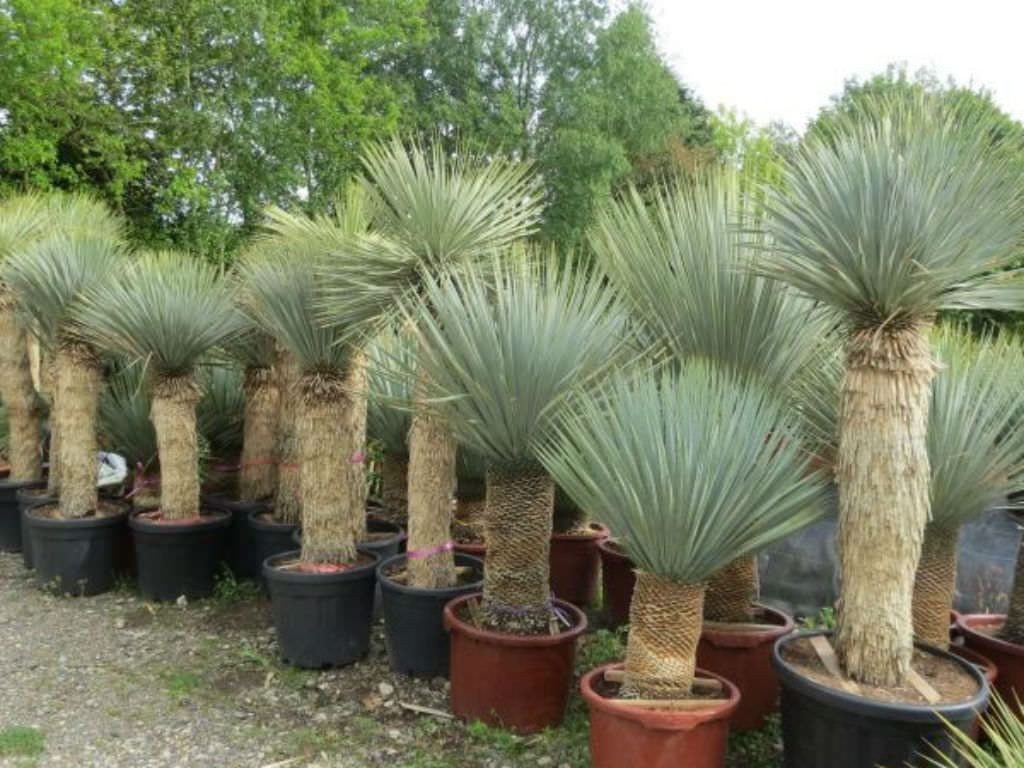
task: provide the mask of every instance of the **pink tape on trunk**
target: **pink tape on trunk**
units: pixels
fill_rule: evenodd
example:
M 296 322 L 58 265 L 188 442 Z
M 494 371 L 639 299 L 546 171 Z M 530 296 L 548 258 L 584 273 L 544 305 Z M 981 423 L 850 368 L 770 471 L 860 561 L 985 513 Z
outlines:
M 447 552 L 453 551 L 454 547 L 454 542 L 450 540 L 439 546 L 423 548 L 407 551 L 406 554 L 407 559 L 420 559 Z

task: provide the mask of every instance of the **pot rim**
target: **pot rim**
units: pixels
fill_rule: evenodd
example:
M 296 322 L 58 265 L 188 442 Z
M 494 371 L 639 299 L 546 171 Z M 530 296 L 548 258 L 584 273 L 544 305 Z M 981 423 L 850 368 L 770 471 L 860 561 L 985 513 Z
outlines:
M 268 499 L 237 499 L 221 492 L 201 494 L 201 506 L 216 509 L 228 510 L 232 512 L 245 512 L 254 511 L 265 512 L 273 509 L 273 502 Z
M 824 630 L 798 632 L 779 638 L 772 650 L 772 661 L 782 687 L 787 687 L 822 704 L 857 716 L 890 720 L 894 722 L 941 723 L 943 718 L 950 720 L 958 720 L 984 711 L 990 695 L 988 681 L 982 672 L 969 662 L 948 652 L 920 643 L 915 643 L 915 647 L 930 654 L 947 658 L 959 665 L 974 678 L 979 687 L 977 693 L 964 701 L 938 705 L 916 704 L 905 704 L 875 700 L 849 693 L 841 689 L 824 685 L 804 676 L 782 658 L 781 651 L 784 646 L 799 639 L 815 636 L 831 636 L 833 632 Z
M 35 504 L 25 508 L 24 513 L 31 527 L 57 529 L 83 529 L 113 527 L 123 524 L 129 515 L 131 510 L 127 507 L 114 514 L 100 517 L 70 518 L 57 518 L 41 517 L 35 514 L 36 510 L 54 503 L 50 502 L 49 504 Z
M 618 539 L 612 536 L 597 540 L 597 547 L 603 555 L 628 562 L 632 566 L 632 560 L 621 550 L 622 544 Z
M 268 520 L 260 519 L 260 517 L 267 514 L 271 509 L 265 510 L 253 510 L 247 514 L 247 521 L 249 525 L 257 529 L 272 530 L 278 531 L 279 530 L 290 532 L 298 528 L 298 523 L 287 523 L 274 520 Z
M 229 526 L 231 521 L 231 513 L 221 510 L 206 508 L 201 508 L 200 515 L 203 519 L 197 522 L 175 523 L 160 523 L 140 517 L 140 514 L 153 510 L 137 510 L 128 516 L 128 525 L 132 530 L 149 534 L 164 534 L 168 535 L 192 533 L 198 531 L 211 530 Z
M 461 605 L 469 600 L 482 598 L 484 592 L 475 592 L 456 597 L 445 605 L 443 613 L 444 627 L 450 631 L 457 631 L 475 640 L 510 647 L 540 648 L 563 644 L 569 640 L 574 640 L 583 634 L 587 628 L 586 614 L 576 606 L 558 598 L 552 598 L 552 602 L 560 609 L 569 612 L 575 621 L 573 626 L 554 635 L 516 635 L 477 628 L 459 618 L 456 612 Z
M 0 491 L 14 491 L 36 489 L 43 489 L 47 487 L 47 480 L 27 480 L 17 481 L 6 478 L 0 478 Z
M 408 534 L 405 528 L 399 524 L 384 520 L 368 517 L 366 523 L 367 533 L 392 533 L 394 538 L 400 541 L 408 539 Z M 391 539 L 381 539 L 373 543 L 378 544 L 382 542 L 390 543 Z M 371 530 L 371 526 L 376 526 L 377 530 Z
M 602 523 L 596 522 L 589 522 L 588 525 L 592 530 L 586 533 L 552 533 L 551 540 L 566 541 L 602 541 L 610 537 L 610 529 Z
M 1005 624 L 1006 614 L 961 614 L 957 620 L 957 627 L 965 637 L 980 644 L 1009 655 L 1018 656 L 1024 656 L 1024 646 L 978 631 L 974 626 L 979 625 Z
M 473 543 L 463 543 L 457 541 L 453 542 L 453 547 L 456 552 L 473 556 L 482 557 L 486 554 L 486 544 L 484 543 L 479 544 Z
M 752 605 L 777 621 L 774 629 L 753 632 L 749 631 L 736 631 L 725 628 L 710 628 L 702 624 L 701 633 L 701 640 L 706 641 L 717 647 L 733 647 L 748 648 L 775 642 L 778 638 L 792 633 L 795 628 L 795 620 L 785 612 L 755 601 Z
M 603 697 L 594 690 L 594 684 L 599 677 L 603 677 L 606 670 L 624 668 L 624 662 L 610 662 L 602 665 L 584 674 L 580 681 L 580 691 L 589 708 L 596 709 L 620 719 L 631 721 L 651 729 L 689 731 L 703 724 L 731 718 L 740 703 L 741 693 L 735 684 L 718 674 L 699 668 L 695 671 L 701 676 L 715 679 L 723 683 L 729 693 L 729 699 L 710 701 L 707 709 L 681 711 L 675 710 L 641 709 L 622 705 L 617 700 Z
M 480 575 L 479 579 L 466 584 L 440 588 L 421 588 L 400 584 L 392 580 L 385 572 L 388 567 L 396 563 L 407 559 L 406 553 L 400 553 L 381 560 L 376 567 L 376 578 L 382 587 L 394 592 L 412 596 L 428 595 L 435 596 L 443 596 L 448 595 L 455 597 L 464 593 L 467 589 L 480 587 L 483 582 L 483 569 L 484 565 L 481 559 L 465 553 L 455 553 L 456 565 L 460 562 L 478 568 Z
M 977 667 L 982 668 L 982 672 L 986 677 L 990 684 L 994 683 L 998 676 L 998 665 L 988 657 L 976 650 L 965 645 L 950 644 L 950 651 L 951 653 L 964 659 L 973 664 Z
M 358 554 L 370 558 L 370 562 L 358 563 L 354 566 L 343 571 L 320 573 L 313 573 L 297 571 L 282 571 L 276 567 L 277 562 L 289 558 L 298 558 L 302 550 L 290 550 L 267 557 L 261 564 L 261 572 L 266 579 L 280 583 L 329 584 L 364 579 L 368 572 L 371 577 L 375 577 L 375 572 L 380 559 L 378 554 L 362 548 L 357 548 Z

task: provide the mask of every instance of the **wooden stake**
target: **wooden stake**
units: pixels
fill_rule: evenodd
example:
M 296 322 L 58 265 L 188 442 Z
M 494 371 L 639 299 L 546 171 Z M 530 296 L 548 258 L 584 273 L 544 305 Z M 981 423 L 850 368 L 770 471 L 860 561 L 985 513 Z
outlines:
M 908 673 L 908 679 L 911 684 L 925 699 L 928 703 L 933 705 L 939 703 L 942 697 L 916 670 L 911 669 Z
M 809 638 L 810 643 L 828 672 L 835 677 L 841 686 L 850 693 L 860 694 L 859 686 L 853 681 L 846 678 L 841 669 L 833 648 L 825 636 L 818 635 Z

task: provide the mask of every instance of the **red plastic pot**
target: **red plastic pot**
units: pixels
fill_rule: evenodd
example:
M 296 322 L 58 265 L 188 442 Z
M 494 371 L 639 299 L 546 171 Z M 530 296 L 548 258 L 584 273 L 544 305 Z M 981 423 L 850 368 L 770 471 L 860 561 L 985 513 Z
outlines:
M 731 683 L 715 674 L 698 669 L 700 675 L 721 680 L 730 697 L 723 701 L 709 701 L 708 708 L 690 711 L 652 710 L 626 706 L 615 700 L 603 697 L 594 689 L 609 668 L 620 668 L 622 664 L 606 664 L 584 675 L 580 683 L 581 692 L 589 708 L 590 722 L 590 749 L 593 768 L 722 768 L 726 756 L 729 722 L 741 699 L 739 690 Z
M 615 627 L 628 623 L 632 596 L 636 579 L 633 562 L 620 550 L 616 542 L 610 538 L 597 541 L 597 547 L 601 563 L 602 593 L 605 614 L 610 624 Z
M 484 560 L 486 556 L 486 546 L 483 544 L 475 544 L 454 542 L 454 552 L 470 555 Z
M 964 614 L 958 618 L 958 628 L 964 638 L 966 647 L 977 652 L 991 661 L 998 668 L 998 676 L 995 681 L 995 689 L 1006 702 L 1024 701 L 1024 646 L 1004 641 L 985 633 L 982 629 L 996 630 L 1005 622 L 1005 615 L 989 614 Z
M 549 559 L 550 569 L 550 585 L 554 596 L 582 607 L 591 604 L 596 597 L 600 562 L 601 562 L 597 544 L 611 535 L 608 528 L 599 523 L 589 523 L 590 533 L 552 534 Z
M 699 666 L 727 678 L 738 687 L 742 697 L 731 722 L 732 728 L 738 732 L 762 728 L 767 717 L 778 709 L 780 687 L 772 662 L 772 649 L 777 639 L 791 633 L 795 626 L 791 617 L 780 611 L 763 606 L 757 606 L 760 611 L 759 623 L 775 625 L 773 629 L 758 631 L 743 631 L 703 627 L 697 653 L 697 662 Z
M 572 627 L 556 635 L 520 636 L 479 629 L 459 618 L 462 607 L 469 601 L 480 597 L 479 593 L 455 598 L 444 607 L 444 626 L 450 633 L 451 671 L 451 707 L 454 714 L 464 721 L 481 721 L 489 725 L 506 728 L 522 734 L 533 733 L 560 724 L 564 717 L 573 673 L 577 640 L 587 627 L 586 617 L 577 607 L 558 599 L 554 603 L 570 620 Z
M 998 674 L 998 667 L 989 659 L 971 648 L 954 644 L 948 648 L 951 653 L 969 662 L 980 669 L 986 677 L 990 687 L 994 687 Z M 979 740 L 981 732 L 981 717 L 975 719 L 969 728 L 968 733 L 975 741 Z

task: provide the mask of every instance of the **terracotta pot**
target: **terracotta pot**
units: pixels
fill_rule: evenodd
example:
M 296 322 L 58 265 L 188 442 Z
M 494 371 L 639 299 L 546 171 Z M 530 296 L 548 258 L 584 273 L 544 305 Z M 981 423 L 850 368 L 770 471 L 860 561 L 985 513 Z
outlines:
M 602 697 L 595 689 L 608 669 L 621 668 L 623 664 L 608 664 L 586 673 L 580 683 L 581 692 L 589 708 L 590 724 L 590 749 L 593 768 L 680 768 L 722 768 L 725 760 L 730 719 L 740 702 L 740 692 L 732 683 L 712 673 L 698 669 L 699 676 L 716 678 L 725 685 L 729 698 L 723 701 L 709 701 L 707 708 L 689 711 L 654 710 L 625 706 L 616 700 Z
M 998 676 L 998 668 L 991 660 L 976 651 L 965 646 L 951 645 L 948 650 L 953 654 L 969 662 L 979 669 L 985 676 L 990 686 L 993 687 Z M 981 717 L 975 719 L 969 728 L 967 733 L 977 742 L 981 734 Z
M 791 617 L 780 611 L 763 606 L 757 606 L 762 613 L 757 622 L 776 626 L 759 632 L 703 628 L 697 652 L 697 662 L 699 666 L 727 678 L 738 687 L 742 697 L 731 722 L 732 728 L 737 731 L 758 729 L 764 726 L 766 717 L 778 709 L 779 685 L 772 661 L 772 650 L 776 640 L 792 632 L 795 626 Z
M 600 562 L 600 556 L 597 547 L 598 542 L 608 538 L 610 534 L 608 528 L 599 523 L 589 523 L 590 533 L 552 534 L 549 559 L 550 571 L 550 586 L 554 596 L 582 607 L 591 604 L 596 597 Z
M 486 546 L 483 544 L 474 544 L 454 542 L 454 552 L 470 555 L 481 559 L 485 559 L 486 553 Z
M 636 579 L 633 562 L 621 551 L 615 540 L 610 538 L 597 541 L 597 547 L 601 562 L 602 596 L 606 619 L 614 627 L 628 623 L 632 596 Z
M 995 682 L 995 689 L 1005 702 L 1024 701 L 1024 646 L 1010 643 L 987 634 L 982 629 L 994 629 L 1000 627 L 1005 621 L 1005 615 L 989 614 L 964 614 L 958 618 L 958 628 L 964 638 L 966 647 L 977 652 L 993 662 L 998 670 L 998 676 Z
M 532 733 L 560 724 L 564 717 L 573 673 L 577 640 L 587 628 L 586 617 L 578 608 L 562 600 L 554 600 L 555 605 L 569 618 L 572 626 L 556 635 L 521 636 L 479 629 L 459 618 L 462 607 L 470 600 L 481 597 L 479 593 L 455 598 L 444 607 L 444 626 L 450 633 L 451 671 L 451 707 L 454 714 L 464 721 L 479 721 L 523 734 Z

